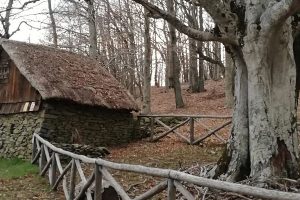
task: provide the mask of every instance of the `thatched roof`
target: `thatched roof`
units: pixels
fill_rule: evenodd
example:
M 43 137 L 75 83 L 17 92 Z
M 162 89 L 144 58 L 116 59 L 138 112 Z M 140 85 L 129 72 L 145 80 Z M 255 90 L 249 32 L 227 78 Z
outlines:
M 133 98 L 125 88 L 105 69 L 95 60 L 85 56 L 49 47 L 8 40 L 1 39 L 0 43 L 2 47 L 8 54 L 17 67 L 24 76 L 41 95 L 44 100 L 55 99 L 61 99 L 70 100 L 82 104 L 105 107 L 111 109 L 115 109 L 138 110 L 138 107 Z

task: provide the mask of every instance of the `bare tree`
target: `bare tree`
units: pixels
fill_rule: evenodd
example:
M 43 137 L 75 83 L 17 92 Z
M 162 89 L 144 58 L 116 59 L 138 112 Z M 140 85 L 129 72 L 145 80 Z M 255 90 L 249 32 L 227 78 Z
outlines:
M 174 84 L 172 85 L 174 89 L 175 95 L 176 108 L 179 108 L 184 107 L 184 104 L 181 93 L 181 85 L 179 80 L 180 72 L 180 64 L 177 53 L 177 47 L 176 45 L 177 41 L 175 29 L 172 24 L 169 24 L 169 28 L 170 34 L 169 32 L 170 42 L 169 61 L 170 68 L 170 72 L 169 81 Z M 169 12 L 173 15 L 175 15 L 174 2 L 173 0 L 167 0 L 167 8 Z
M 143 99 L 143 105 L 142 112 L 146 114 L 150 113 L 151 111 L 151 66 L 151 47 L 150 24 L 150 20 L 148 16 L 147 15 L 148 11 L 145 9 L 144 19 L 145 33 L 144 37 L 145 51 L 145 56 L 144 75 L 144 83 L 143 88 L 144 86 Z
M 94 0 L 85 0 L 88 6 L 87 9 L 88 17 L 89 35 L 89 53 L 91 57 L 97 59 L 98 55 L 97 40 L 97 32 L 95 19 L 95 15 Z
M 52 30 L 53 45 L 56 49 L 58 46 L 58 42 L 57 29 L 55 20 L 54 15 L 54 13 L 52 7 L 51 0 L 48 0 L 48 6 L 49 14 L 51 22 L 51 25 L 50 23 Z

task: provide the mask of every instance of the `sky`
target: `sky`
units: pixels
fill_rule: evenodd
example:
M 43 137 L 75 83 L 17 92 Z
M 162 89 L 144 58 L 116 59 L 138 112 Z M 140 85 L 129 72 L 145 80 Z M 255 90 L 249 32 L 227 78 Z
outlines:
M 29 42 L 32 43 L 40 43 L 45 38 L 46 32 L 44 29 L 45 25 L 42 23 L 49 23 L 49 18 L 47 14 L 48 10 L 48 5 L 46 0 L 41 0 L 33 4 L 29 4 L 22 12 L 18 9 L 12 9 L 13 16 L 11 19 L 11 25 L 10 32 L 16 30 L 20 23 L 24 21 L 28 22 L 29 26 L 23 23 L 21 26 L 19 31 L 10 38 L 14 40 Z M 4 10 L 7 6 L 8 0 L 0 0 L 0 10 Z M 14 8 L 19 7 L 27 0 L 16 0 L 13 6 Z M 4 13 L 0 14 L 4 17 Z M 52 0 L 54 3 L 56 2 Z

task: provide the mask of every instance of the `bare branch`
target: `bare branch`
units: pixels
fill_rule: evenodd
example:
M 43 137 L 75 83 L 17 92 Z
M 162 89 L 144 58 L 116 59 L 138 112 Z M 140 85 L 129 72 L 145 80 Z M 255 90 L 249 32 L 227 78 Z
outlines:
M 153 18 L 161 18 L 167 21 L 173 26 L 180 32 L 185 34 L 194 39 L 200 41 L 217 41 L 226 44 L 234 45 L 237 46 L 238 42 L 235 38 L 229 37 L 225 35 L 218 36 L 212 33 L 203 31 L 200 31 L 196 29 L 189 27 L 186 25 L 173 15 L 159 8 L 153 4 L 148 2 L 145 0 L 132 0 L 140 4 L 146 8 L 151 14 Z
M 22 24 L 25 24 L 31 28 L 35 29 L 40 30 L 40 29 L 31 25 L 25 21 L 22 21 L 22 23 L 21 21 L 15 31 L 14 31 L 10 34 L 10 38 L 12 36 L 19 31 L 20 31 L 20 28 Z
M 201 50 L 198 50 L 197 52 L 199 55 L 200 59 L 202 59 L 210 63 L 219 65 L 222 69 L 224 72 L 225 68 L 225 67 L 221 60 L 219 58 L 215 59 L 212 58 L 203 54 Z
M 1 10 L 0 13 L 1 13 L 13 10 L 23 10 L 27 5 L 35 3 L 41 0 L 32 0 L 30 1 L 25 2 L 22 6 L 18 7 L 11 7 L 4 10 Z

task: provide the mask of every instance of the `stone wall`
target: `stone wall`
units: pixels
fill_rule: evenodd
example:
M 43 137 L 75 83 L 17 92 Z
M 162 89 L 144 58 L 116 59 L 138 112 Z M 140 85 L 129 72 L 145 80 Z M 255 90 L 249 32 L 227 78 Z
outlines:
M 6 115 L 0 115 L 0 157 L 10 158 L 11 157 L 17 157 L 21 158 L 26 159 L 30 158 L 32 147 L 31 140 L 32 142 L 32 136 L 35 130 L 41 127 L 43 119 L 41 118 L 42 112 L 33 112 L 29 113 L 12 114 Z
M 44 102 L 40 112 L 36 112 L 24 113 L 4 115 L 0 115 L 0 157 L 17 157 L 27 159 L 31 157 L 32 146 L 31 142 L 33 133 L 38 129 L 40 129 L 42 138 L 43 137 L 51 142 L 62 143 L 74 143 L 85 144 L 97 147 L 104 147 L 126 143 L 127 143 L 133 140 L 142 138 L 142 132 L 138 131 L 138 125 L 136 120 L 134 120 L 132 114 L 127 111 L 119 111 L 93 107 L 89 106 L 80 106 L 75 104 L 52 101 L 53 102 Z
M 135 129 L 135 121 L 131 113 L 127 111 L 119 111 L 96 107 L 79 105 L 66 102 L 49 101 L 45 103 L 45 112 L 43 116 L 44 120 L 41 131 L 43 137 L 51 141 L 63 143 L 76 143 L 87 144 L 95 146 L 107 146 L 116 145 L 128 142 L 141 137 Z

